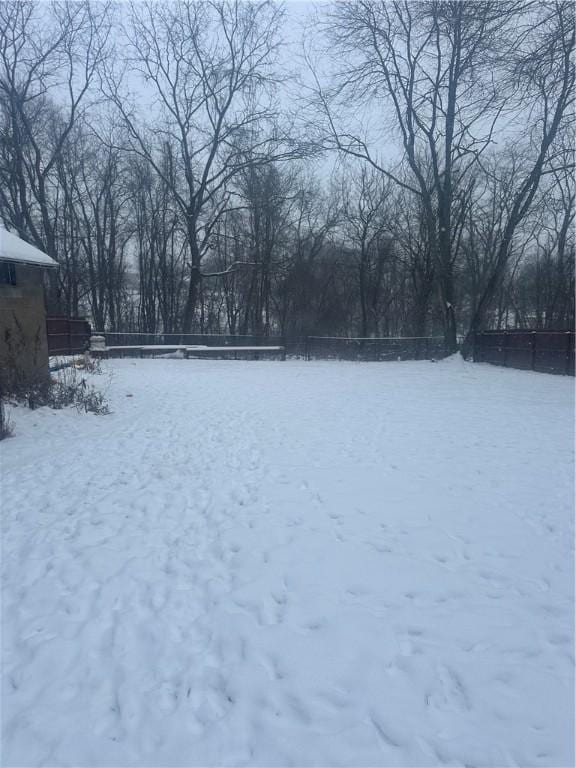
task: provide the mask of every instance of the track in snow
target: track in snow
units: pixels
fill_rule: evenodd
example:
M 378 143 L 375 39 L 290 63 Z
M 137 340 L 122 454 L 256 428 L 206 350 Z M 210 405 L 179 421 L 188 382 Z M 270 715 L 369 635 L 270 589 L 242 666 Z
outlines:
M 110 362 L 112 416 L 102 417 L 65 412 L 14 410 L 17 437 L 1 444 L 3 531 L 3 766 L 383 765 L 570 765 L 573 761 L 572 382 L 561 378 L 456 362 L 379 364 L 151 360 Z

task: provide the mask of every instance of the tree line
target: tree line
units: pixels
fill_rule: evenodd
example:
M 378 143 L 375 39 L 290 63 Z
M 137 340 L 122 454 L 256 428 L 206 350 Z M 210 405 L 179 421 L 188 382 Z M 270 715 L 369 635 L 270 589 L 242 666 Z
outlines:
M 574 8 L 568 1 L 362 0 L 321 6 L 309 27 L 295 71 L 285 49 L 285 8 L 272 2 L 178 2 L 174 3 L 10 2 L 0 3 L 0 216 L 5 226 L 50 255 L 60 264 L 46 292 L 50 312 L 89 317 L 95 329 L 271 335 L 443 336 L 449 352 L 478 329 L 506 327 L 564 329 L 574 327 Z

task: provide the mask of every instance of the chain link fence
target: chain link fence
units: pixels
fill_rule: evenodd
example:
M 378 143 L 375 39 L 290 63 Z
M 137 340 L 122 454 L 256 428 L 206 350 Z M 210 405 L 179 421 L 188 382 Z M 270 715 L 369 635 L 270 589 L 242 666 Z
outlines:
M 153 333 L 96 331 L 95 335 L 103 336 L 107 347 L 115 347 L 164 345 L 252 347 L 263 346 L 281 346 L 285 348 L 287 357 L 326 360 L 378 361 L 425 359 L 438 359 L 445 356 L 443 337 L 395 337 L 371 338 L 304 336 L 272 336 L 213 334 Z

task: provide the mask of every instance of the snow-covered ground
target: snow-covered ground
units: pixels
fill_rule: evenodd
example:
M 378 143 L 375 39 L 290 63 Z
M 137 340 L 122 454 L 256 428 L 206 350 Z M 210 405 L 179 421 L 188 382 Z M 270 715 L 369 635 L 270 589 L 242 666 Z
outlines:
M 14 409 L 16 437 L 0 444 L 3 530 L 3 766 L 564 766 L 573 765 L 573 380 L 452 361 L 373 364 L 162 360 L 109 361 L 111 416 L 97 416 L 64 411 Z

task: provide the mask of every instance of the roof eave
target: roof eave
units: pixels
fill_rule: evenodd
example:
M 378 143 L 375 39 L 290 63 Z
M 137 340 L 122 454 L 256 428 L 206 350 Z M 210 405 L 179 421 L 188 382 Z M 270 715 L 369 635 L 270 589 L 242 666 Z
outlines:
M 59 264 L 54 260 L 49 257 L 51 262 L 37 262 L 4 256 L 0 255 L 0 262 L 5 262 L 17 264 L 22 266 L 26 266 L 35 267 L 46 269 L 55 269 L 59 267 Z

